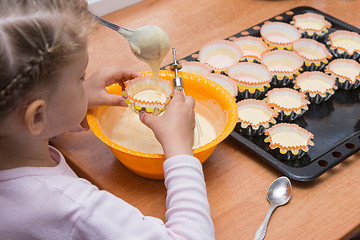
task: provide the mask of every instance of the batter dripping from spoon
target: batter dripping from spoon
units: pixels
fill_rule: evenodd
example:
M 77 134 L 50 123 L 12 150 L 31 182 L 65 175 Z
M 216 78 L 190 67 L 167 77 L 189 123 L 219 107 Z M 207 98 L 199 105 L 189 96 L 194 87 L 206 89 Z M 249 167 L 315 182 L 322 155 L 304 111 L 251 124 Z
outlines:
M 162 61 L 170 49 L 170 40 L 167 34 L 160 28 L 152 25 L 148 25 L 140 28 L 134 31 L 130 31 L 126 29 L 120 29 L 119 33 L 126 37 L 128 40 L 132 51 L 137 58 L 146 63 L 150 66 L 157 85 L 158 86 L 160 67 Z

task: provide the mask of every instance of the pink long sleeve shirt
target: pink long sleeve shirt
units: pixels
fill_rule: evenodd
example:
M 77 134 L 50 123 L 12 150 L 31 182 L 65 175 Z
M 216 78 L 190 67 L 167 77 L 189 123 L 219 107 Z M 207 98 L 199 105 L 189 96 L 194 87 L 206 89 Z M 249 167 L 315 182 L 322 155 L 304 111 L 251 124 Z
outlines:
M 96 240 L 119 239 L 139 240 L 148 239 L 158 240 L 167 239 L 184 239 L 189 240 L 214 239 L 214 230 L 207 198 L 201 163 L 196 158 L 186 155 L 180 155 L 167 159 L 164 164 L 165 178 L 165 185 L 167 189 L 167 199 L 166 223 L 159 219 L 143 215 L 139 210 L 108 192 L 99 189 L 86 180 L 77 177 L 67 164 L 62 154 L 53 147 L 49 147 L 50 154 L 59 164 L 55 167 L 24 167 L 0 171 L 0 239 L 22 240 L 39 239 L 63 240 L 70 239 L 78 240 L 92 239 Z

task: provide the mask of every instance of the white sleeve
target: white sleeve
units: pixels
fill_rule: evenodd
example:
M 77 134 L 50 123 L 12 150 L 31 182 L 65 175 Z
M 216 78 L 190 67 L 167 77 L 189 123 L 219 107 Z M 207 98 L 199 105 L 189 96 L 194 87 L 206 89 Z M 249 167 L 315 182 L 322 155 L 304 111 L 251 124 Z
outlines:
M 76 222 L 72 234 L 72 239 L 102 239 L 106 240 L 119 239 L 139 240 L 152 239 L 160 240 L 177 239 L 188 240 L 215 239 L 214 230 L 210 214 L 209 204 L 207 200 L 205 183 L 202 171 L 202 166 L 198 159 L 188 155 L 173 156 L 164 162 L 165 177 L 165 184 L 168 190 L 167 201 L 166 223 L 164 224 L 162 220 L 157 218 L 144 216 L 139 210 L 113 195 L 105 191 L 91 190 L 87 193 L 82 193 L 86 198 L 83 202 L 84 204 L 81 215 Z
M 205 239 L 215 239 L 214 229 L 210 214 L 210 209 L 208 201 L 202 168 L 200 161 L 194 157 L 186 155 L 180 155 L 167 159 L 164 164 L 165 180 L 165 185 L 167 189 L 167 198 L 166 202 L 167 206 L 166 217 L 166 227 L 180 235 L 185 239 L 194 239 L 198 240 Z

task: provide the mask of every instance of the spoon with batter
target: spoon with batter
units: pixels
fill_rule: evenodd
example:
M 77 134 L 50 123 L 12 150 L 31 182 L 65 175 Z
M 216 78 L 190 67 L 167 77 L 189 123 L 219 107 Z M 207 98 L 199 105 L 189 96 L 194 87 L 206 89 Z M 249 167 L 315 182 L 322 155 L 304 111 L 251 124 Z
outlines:
M 167 34 L 160 28 L 154 25 L 150 25 L 144 26 L 136 30 L 132 30 L 119 26 L 108 21 L 95 15 L 96 19 L 102 24 L 114 30 L 119 33 L 127 39 L 129 43 L 131 49 L 134 55 L 142 61 L 146 62 L 151 68 L 153 73 L 154 78 L 158 81 L 158 77 L 160 69 L 160 65 L 163 59 L 170 49 L 170 40 Z

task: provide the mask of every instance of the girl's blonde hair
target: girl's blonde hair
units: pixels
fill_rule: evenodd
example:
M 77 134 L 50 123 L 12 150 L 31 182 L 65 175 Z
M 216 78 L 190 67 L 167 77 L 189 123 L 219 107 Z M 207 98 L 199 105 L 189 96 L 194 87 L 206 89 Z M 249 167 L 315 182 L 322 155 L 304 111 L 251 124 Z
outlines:
M 89 13 L 86 6 L 82 0 L 0 0 L 0 123 L 11 112 L 15 110 L 20 104 L 24 104 L 46 94 L 49 96 L 56 87 L 62 67 L 87 46 L 87 36 L 91 29 L 94 22 L 92 14 Z

